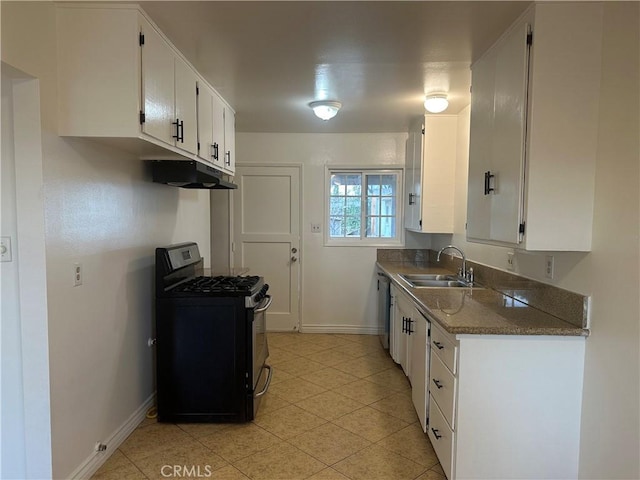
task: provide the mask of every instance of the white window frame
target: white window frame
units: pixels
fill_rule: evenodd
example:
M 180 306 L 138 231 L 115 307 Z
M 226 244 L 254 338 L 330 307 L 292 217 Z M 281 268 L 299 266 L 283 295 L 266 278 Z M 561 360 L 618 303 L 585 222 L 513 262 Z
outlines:
M 325 166 L 324 195 L 324 246 L 366 246 L 375 247 L 398 246 L 404 245 L 404 225 L 403 204 L 404 170 L 402 166 L 377 167 L 369 167 Z M 349 174 L 347 173 L 365 175 L 386 175 L 393 174 L 397 176 L 396 208 L 396 237 L 392 238 L 368 237 L 348 238 L 342 237 L 336 238 L 330 236 L 330 186 L 332 174 Z M 366 232 L 366 202 L 365 185 L 363 181 L 361 198 L 362 206 L 362 233 Z

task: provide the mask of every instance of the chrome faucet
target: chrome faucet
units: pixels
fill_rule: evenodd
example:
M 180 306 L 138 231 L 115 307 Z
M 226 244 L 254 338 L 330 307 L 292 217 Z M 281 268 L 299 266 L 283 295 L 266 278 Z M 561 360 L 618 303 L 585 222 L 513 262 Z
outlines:
M 453 245 L 449 245 L 440 249 L 437 255 L 436 259 L 439 263 L 441 255 L 445 250 L 450 249 L 456 250 L 460 254 L 462 261 L 461 267 L 458 272 L 458 276 L 471 283 L 474 281 L 473 269 L 471 268 L 467 272 L 466 265 L 466 258 L 464 252 L 460 248 Z

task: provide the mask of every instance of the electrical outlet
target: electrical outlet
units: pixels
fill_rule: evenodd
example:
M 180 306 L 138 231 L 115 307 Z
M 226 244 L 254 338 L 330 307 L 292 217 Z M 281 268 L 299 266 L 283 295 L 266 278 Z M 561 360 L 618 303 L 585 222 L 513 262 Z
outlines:
M 0 239 L 0 262 L 11 262 L 12 260 L 11 237 L 7 236 L 2 236 Z
M 514 253 L 512 252 L 508 252 L 507 255 L 507 269 L 510 270 L 514 270 Z
M 97 452 L 103 452 L 107 450 L 107 445 L 103 443 L 99 442 L 96 442 L 94 449 Z
M 321 233 L 321 225 L 316 223 L 312 223 L 311 226 L 311 232 L 314 233 Z
M 554 258 L 552 255 L 548 255 L 546 256 L 545 257 L 545 277 L 551 279 L 555 278 L 554 277 Z
M 83 281 L 82 264 L 80 263 L 75 263 L 74 266 L 74 283 L 73 285 L 74 287 L 82 285 Z

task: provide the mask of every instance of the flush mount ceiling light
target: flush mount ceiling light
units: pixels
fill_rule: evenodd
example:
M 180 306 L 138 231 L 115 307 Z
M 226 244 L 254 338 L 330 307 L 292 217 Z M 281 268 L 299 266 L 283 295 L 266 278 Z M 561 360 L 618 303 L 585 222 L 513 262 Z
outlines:
M 340 102 L 334 101 L 315 101 L 308 104 L 313 110 L 315 115 L 319 118 L 326 121 L 334 117 L 335 117 L 342 105 Z
M 431 95 L 427 95 L 424 104 L 425 109 L 429 112 L 434 113 L 438 113 L 442 112 L 447 109 L 448 105 L 447 94 L 433 94 Z

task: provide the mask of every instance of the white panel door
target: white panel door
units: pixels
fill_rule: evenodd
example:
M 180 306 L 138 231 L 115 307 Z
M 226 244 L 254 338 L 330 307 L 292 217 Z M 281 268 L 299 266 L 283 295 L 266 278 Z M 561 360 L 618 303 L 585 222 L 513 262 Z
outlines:
M 275 166 L 242 166 L 237 169 L 235 178 L 239 187 L 234 193 L 234 267 L 249 267 L 250 274 L 263 276 L 270 287 L 269 292 L 274 299 L 267 316 L 267 329 L 271 331 L 286 331 L 299 330 L 300 281 L 300 169 L 296 166 L 287 167 Z
M 142 51 L 142 93 L 144 105 L 145 121 L 142 126 L 144 133 L 173 146 L 174 142 L 175 127 L 171 123 L 175 122 L 174 111 L 174 54 L 170 47 L 153 27 L 141 17 L 141 30 L 144 35 L 144 43 L 141 47 Z

